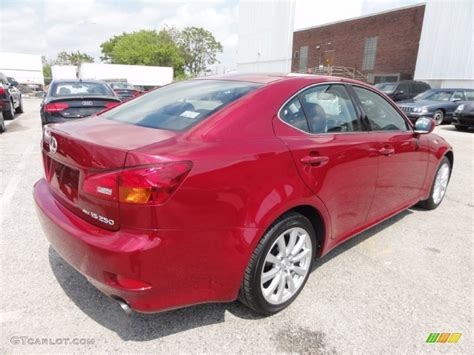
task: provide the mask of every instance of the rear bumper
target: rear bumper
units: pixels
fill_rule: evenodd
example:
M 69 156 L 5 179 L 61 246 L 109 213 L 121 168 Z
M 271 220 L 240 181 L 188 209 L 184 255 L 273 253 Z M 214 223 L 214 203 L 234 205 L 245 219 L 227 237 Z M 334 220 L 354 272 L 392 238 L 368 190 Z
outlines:
M 457 115 L 455 114 L 452 119 L 452 124 L 459 126 L 468 127 L 474 127 L 474 116 L 470 116 L 462 115 L 463 116 Z
M 250 255 L 250 242 L 261 232 L 257 229 L 200 230 L 167 230 L 145 231 L 120 230 L 114 232 L 101 229 L 83 220 L 64 207 L 50 192 L 46 181 L 42 178 L 34 185 L 34 197 L 38 214 L 44 233 L 52 246 L 61 257 L 78 271 L 87 277 L 92 284 L 105 294 L 122 298 L 135 310 L 142 312 L 153 312 L 207 302 L 222 302 L 236 300 L 242 277 Z M 145 289 L 133 290 L 120 287 L 111 280 L 110 274 L 147 282 L 151 287 Z

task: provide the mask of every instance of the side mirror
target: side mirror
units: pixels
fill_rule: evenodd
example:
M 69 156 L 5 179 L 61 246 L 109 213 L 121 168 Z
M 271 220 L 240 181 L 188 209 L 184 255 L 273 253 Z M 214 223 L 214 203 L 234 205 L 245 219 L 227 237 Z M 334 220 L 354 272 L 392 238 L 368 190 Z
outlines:
M 402 90 L 399 90 L 395 91 L 394 95 L 397 96 L 405 94 L 404 93 L 404 91 Z
M 454 98 L 450 101 L 455 102 L 461 101 L 461 99 L 459 98 Z
M 420 134 L 426 134 L 431 133 L 434 129 L 436 124 L 435 123 L 434 119 L 426 117 L 419 117 L 415 124 L 415 133 Z

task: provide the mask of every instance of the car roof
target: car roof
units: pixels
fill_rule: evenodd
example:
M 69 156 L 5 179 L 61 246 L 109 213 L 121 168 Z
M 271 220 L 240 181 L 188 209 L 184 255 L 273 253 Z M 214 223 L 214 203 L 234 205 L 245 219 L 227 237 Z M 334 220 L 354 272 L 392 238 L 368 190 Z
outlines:
M 306 81 L 310 80 L 314 82 L 340 81 L 356 83 L 364 85 L 368 85 L 359 81 L 340 77 L 309 74 L 291 73 L 228 73 L 230 74 L 218 75 L 213 75 L 197 78 L 192 80 L 224 80 L 243 81 L 257 83 L 266 85 L 281 81 L 296 81 L 294 80 Z
M 99 80 L 90 80 L 72 79 L 61 79 L 57 80 L 53 80 L 52 83 L 91 83 L 103 84 L 107 84 L 106 82 Z

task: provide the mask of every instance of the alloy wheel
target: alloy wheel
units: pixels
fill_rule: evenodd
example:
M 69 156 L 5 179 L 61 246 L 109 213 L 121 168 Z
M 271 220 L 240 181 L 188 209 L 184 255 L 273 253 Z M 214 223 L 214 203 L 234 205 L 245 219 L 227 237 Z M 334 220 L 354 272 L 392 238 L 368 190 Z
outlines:
M 298 292 L 303 284 L 311 265 L 312 245 L 309 234 L 305 229 L 298 227 L 293 227 L 280 234 L 269 250 L 266 256 L 260 279 L 260 285 L 263 296 L 268 303 L 275 305 L 279 305 L 285 302 Z
M 436 125 L 441 125 L 443 121 L 444 115 L 442 111 L 438 110 L 434 113 L 433 119 L 434 118 Z
M 434 186 L 433 191 L 433 201 L 435 204 L 439 204 L 443 198 L 445 194 L 448 185 L 450 168 L 448 163 L 443 163 L 439 169 L 436 177 Z

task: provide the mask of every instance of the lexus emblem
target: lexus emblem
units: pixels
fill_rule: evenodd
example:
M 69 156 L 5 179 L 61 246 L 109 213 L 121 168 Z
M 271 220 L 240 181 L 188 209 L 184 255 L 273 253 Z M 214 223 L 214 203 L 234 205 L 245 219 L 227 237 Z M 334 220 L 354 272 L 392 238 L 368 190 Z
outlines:
M 51 137 L 49 143 L 49 149 L 50 153 L 54 154 L 55 152 L 56 154 L 57 148 L 57 142 L 55 138 L 53 137 Z

